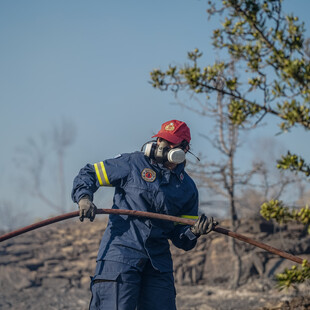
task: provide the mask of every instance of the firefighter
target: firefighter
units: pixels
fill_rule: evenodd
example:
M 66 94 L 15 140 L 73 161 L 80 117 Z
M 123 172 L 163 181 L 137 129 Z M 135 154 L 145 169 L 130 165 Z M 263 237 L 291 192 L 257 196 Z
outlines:
M 81 169 L 73 183 L 72 198 L 78 205 L 80 212 L 80 221 L 87 217 L 93 222 L 96 212 L 96 206 L 92 203 L 94 194 L 100 186 L 113 186 L 115 190 L 112 208 L 153 212 L 194 219 L 198 219 L 193 227 L 155 219 L 140 218 L 122 215 L 110 215 L 108 224 L 101 241 L 97 257 L 97 264 L 94 276 L 91 280 L 91 286 L 92 298 L 90 304 L 90 309 L 155 310 L 176 310 L 175 299 L 176 294 L 174 284 L 172 260 L 168 240 L 170 239 L 175 246 L 186 251 L 191 250 L 196 244 L 198 237 L 211 231 L 216 224 L 213 218 L 208 218 L 203 214 L 198 217 L 198 192 L 194 182 L 184 170 L 186 154 L 189 150 L 189 144 L 191 139 L 190 130 L 184 121 L 172 120 L 164 123 L 158 133 L 152 137 L 158 140 L 146 144 L 143 151 L 118 155 L 114 158 L 87 165 Z

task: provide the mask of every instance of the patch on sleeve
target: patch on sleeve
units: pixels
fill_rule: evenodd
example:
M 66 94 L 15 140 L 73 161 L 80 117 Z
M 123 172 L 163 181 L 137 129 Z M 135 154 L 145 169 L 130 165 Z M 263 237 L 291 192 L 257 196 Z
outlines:
M 154 182 L 156 178 L 156 172 L 153 170 L 149 168 L 145 168 L 141 173 L 142 178 L 146 181 L 149 182 Z

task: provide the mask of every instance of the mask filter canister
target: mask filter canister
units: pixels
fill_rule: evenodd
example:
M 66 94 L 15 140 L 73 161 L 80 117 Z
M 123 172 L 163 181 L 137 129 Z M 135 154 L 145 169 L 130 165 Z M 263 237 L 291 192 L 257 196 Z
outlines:
M 179 164 L 183 162 L 184 162 L 185 158 L 185 153 L 182 149 L 178 148 L 174 148 L 176 149 L 172 149 L 168 152 L 167 157 L 168 161 L 175 164 Z

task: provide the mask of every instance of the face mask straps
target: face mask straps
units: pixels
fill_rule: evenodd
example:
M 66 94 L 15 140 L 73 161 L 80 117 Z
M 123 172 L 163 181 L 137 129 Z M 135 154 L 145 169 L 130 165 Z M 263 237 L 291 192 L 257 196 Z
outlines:
M 167 161 L 169 161 L 167 156 L 169 152 L 170 148 L 168 142 L 165 140 L 161 140 L 158 146 L 157 144 L 155 150 L 154 154 L 155 160 L 159 163 L 163 163 Z

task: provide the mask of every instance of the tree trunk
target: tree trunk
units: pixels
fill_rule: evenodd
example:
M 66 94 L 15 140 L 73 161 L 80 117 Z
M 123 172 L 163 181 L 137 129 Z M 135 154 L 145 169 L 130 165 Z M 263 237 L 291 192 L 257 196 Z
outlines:
M 234 174 L 235 174 L 234 167 L 234 152 L 232 151 L 229 156 L 229 164 L 230 186 L 230 191 L 229 189 L 230 197 L 230 207 L 231 223 L 232 229 L 234 232 L 237 228 L 238 222 L 238 218 L 236 209 L 235 204 L 234 189 L 235 185 Z M 229 240 L 230 249 L 232 256 L 234 260 L 234 270 L 233 277 L 231 283 L 231 288 L 234 289 L 238 288 L 241 276 L 241 270 L 242 266 L 241 263 L 241 259 L 236 248 L 236 243 L 235 239 L 230 239 L 232 240 Z

